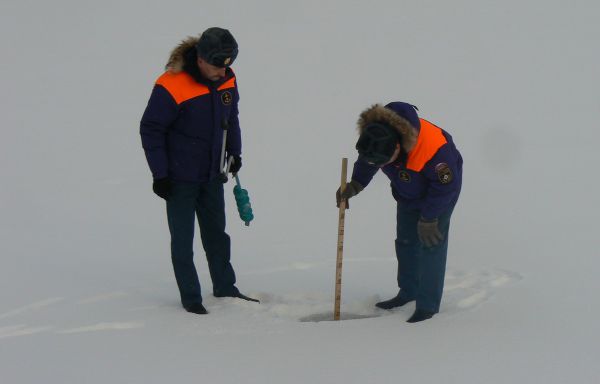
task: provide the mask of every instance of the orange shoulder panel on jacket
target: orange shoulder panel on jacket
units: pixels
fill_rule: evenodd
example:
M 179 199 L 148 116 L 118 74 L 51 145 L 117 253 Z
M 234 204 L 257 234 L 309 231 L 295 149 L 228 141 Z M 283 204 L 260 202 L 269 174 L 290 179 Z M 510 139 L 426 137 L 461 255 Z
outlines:
M 440 128 L 429 122 L 423 119 L 420 119 L 421 126 L 415 147 L 411 151 L 408 156 L 407 164 L 407 168 L 415 171 L 420 172 L 428 161 L 436 154 L 440 147 L 447 143 L 447 141 Z
M 157 85 L 161 85 L 169 92 L 176 102 L 178 104 L 195 97 L 210 93 L 210 91 L 208 87 L 202 84 L 197 83 L 190 75 L 184 72 L 174 73 L 166 72 L 160 76 L 156 82 Z
M 219 85 L 218 91 L 222 90 L 235 87 L 235 77 L 233 77 L 227 81 L 220 86 Z

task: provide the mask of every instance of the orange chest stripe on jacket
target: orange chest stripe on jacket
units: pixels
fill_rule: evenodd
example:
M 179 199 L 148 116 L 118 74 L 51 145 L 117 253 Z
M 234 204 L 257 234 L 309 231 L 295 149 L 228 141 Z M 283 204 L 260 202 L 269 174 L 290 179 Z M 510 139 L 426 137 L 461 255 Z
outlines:
M 415 147 L 408 153 L 407 168 L 415 171 L 420 172 L 428 161 L 436 154 L 440 147 L 447 143 L 447 141 L 440 128 L 423 119 L 420 119 L 421 127 Z
M 177 104 L 180 104 L 195 97 L 201 96 L 210 93 L 210 89 L 205 85 L 197 83 L 190 75 L 184 72 L 174 73 L 166 72 L 160 76 L 156 82 L 157 85 L 162 85 L 171 95 Z M 235 78 L 231 78 L 217 89 L 221 90 L 235 87 Z

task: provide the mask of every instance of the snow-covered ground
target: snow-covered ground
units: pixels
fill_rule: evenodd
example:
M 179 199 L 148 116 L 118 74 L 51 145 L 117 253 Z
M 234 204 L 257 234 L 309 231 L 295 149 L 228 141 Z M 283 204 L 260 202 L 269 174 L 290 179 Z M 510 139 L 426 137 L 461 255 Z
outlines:
M 600 89 L 597 15 L 600 11 L 597 1 L 426 1 L 407 3 L 395 1 L 249 1 L 245 2 L 153 1 L 55 1 L 4 0 L 0 5 L 1 92 L 0 119 L 0 383 L 367 383 L 598 383 L 600 341 L 598 214 L 599 187 L 597 154 Z M 139 122 L 154 81 L 161 72 L 171 49 L 185 36 L 194 35 L 211 26 L 229 27 L 241 45 L 235 66 L 242 98 L 240 108 L 244 145 L 244 167 L 239 176 L 251 194 L 256 220 L 246 228 L 235 212 L 231 183 L 227 185 L 228 230 L 233 240 L 233 260 L 240 290 L 261 299 L 261 304 L 213 298 L 201 244 L 195 248 L 209 316 L 195 316 L 181 309 L 170 263 L 164 203 L 151 193 L 151 180 L 139 139 Z M 342 156 L 354 161 L 355 125 L 359 112 L 375 102 L 406 101 L 419 105 L 421 115 L 450 131 L 465 160 L 463 193 L 453 216 L 446 286 L 441 313 L 421 324 L 406 324 L 415 304 L 393 311 L 375 310 L 374 302 L 395 295 L 395 206 L 383 174 L 355 199 L 347 212 L 342 297 L 343 322 L 325 321 L 333 309 L 337 216 L 334 199 Z

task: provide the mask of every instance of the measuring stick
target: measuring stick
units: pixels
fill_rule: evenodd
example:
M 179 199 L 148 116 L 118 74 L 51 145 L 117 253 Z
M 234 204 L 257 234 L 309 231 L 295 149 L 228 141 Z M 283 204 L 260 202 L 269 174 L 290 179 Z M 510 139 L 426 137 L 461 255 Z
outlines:
M 341 199 L 339 207 L 338 236 L 337 245 L 336 273 L 335 288 L 334 320 L 340 320 L 341 291 L 342 269 L 343 251 L 344 227 L 346 204 L 346 199 Z M 348 159 L 343 157 L 342 163 L 340 194 L 346 189 L 347 167 Z

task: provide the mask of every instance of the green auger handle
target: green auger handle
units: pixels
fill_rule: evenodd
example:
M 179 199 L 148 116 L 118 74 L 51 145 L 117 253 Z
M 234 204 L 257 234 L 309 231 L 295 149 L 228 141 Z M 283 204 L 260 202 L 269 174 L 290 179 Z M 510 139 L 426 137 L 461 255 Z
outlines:
M 242 188 L 240 183 L 239 176 L 235 174 L 236 184 L 233 189 L 233 193 L 235 198 L 240 218 L 244 221 L 246 226 L 249 226 L 254 217 L 249 197 L 247 190 Z

